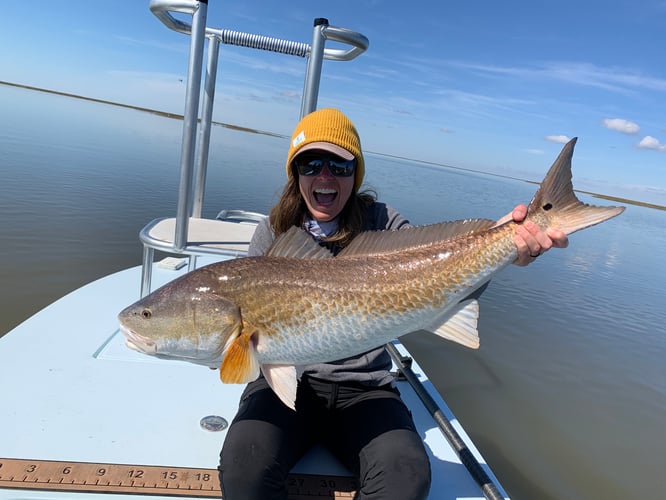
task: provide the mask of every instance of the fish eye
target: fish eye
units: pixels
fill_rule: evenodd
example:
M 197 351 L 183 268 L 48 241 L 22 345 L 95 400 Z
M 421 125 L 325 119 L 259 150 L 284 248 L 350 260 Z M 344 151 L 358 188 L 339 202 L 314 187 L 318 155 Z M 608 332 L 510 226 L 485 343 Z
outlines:
M 152 315 L 152 313 L 150 309 L 146 308 L 141 311 L 141 316 L 145 319 L 150 319 L 150 318 Z

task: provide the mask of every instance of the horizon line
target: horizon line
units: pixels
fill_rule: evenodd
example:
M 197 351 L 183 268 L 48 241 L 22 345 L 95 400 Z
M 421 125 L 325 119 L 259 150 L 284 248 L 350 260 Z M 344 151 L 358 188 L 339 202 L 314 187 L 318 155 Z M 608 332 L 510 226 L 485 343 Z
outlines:
M 148 113 L 171 119 L 183 120 L 184 116 L 180 114 L 167 112 L 139 106 L 121 103 L 67 92 L 0 80 L 0 84 L 8 86 L 46 93 L 125 108 Z M 539 182 L 503 174 L 449 165 L 432 161 L 418 159 L 391 154 L 365 150 L 366 153 L 439 167 L 487 175 L 539 185 Z M 601 199 L 666 211 L 666 206 L 620 197 L 582 190 L 574 189 L 574 191 Z M 288 139 L 288 135 L 246 127 L 217 121 L 212 121 L 211 124 L 237 131 Z

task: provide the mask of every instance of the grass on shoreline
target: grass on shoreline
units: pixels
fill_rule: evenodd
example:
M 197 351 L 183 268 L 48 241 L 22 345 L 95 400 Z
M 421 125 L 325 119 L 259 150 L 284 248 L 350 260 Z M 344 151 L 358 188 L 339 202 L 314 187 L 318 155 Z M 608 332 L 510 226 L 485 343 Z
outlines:
M 3 81 L 0 80 L 0 84 L 35 91 L 53 94 L 77 99 L 120 107 L 153 114 L 166 118 L 182 120 L 184 115 L 165 112 L 148 108 L 131 105 L 64 92 L 21 84 Z M 368 151 L 366 152 L 381 156 L 411 161 L 424 164 L 478 173 L 517 180 L 534 184 L 540 184 L 536 182 L 498 174 L 431 162 L 382 153 Z M 666 206 L 659 205 L 635 200 L 612 196 L 581 190 L 574 190 L 580 193 L 586 194 L 600 199 L 639 206 L 666 211 Z M 281 138 L 289 138 L 285 135 L 226 123 L 213 121 L 211 124 L 238 131 L 263 135 Z

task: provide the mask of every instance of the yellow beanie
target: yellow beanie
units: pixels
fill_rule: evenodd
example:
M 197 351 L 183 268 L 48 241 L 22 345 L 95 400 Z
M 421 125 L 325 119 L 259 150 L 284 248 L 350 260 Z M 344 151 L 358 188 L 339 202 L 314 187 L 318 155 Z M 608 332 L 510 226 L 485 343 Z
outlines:
M 291 165 L 294 158 L 300 153 L 310 150 L 321 150 L 330 152 L 348 160 L 356 158 L 357 162 L 355 173 L 354 191 L 358 191 L 362 183 L 364 175 L 364 162 L 359 135 L 352 122 L 339 110 L 332 108 L 323 108 L 304 116 L 296 127 L 292 136 L 286 166 L 288 178 L 293 175 Z

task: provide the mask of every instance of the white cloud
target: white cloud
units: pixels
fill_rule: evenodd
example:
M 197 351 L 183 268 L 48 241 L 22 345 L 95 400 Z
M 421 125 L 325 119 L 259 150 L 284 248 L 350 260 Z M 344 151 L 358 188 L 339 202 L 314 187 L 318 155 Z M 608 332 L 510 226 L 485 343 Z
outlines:
M 591 64 L 563 61 L 548 62 L 539 66 L 525 67 L 498 66 L 469 63 L 457 61 L 445 61 L 448 65 L 462 68 L 481 74 L 510 77 L 514 78 L 551 81 L 555 80 L 580 86 L 586 86 L 603 89 L 611 92 L 632 93 L 645 89 L 660 91 L 666 91 L 666 79 L 646 75 L 639 71 L 631 68 L 615 67 L 604 67 Z
M 564 144 L 568 143 L 571 139 L 564 135 L 550 135 L 545 137 L 545 140 L 551 142 L 559 143 Z
M 626 134 L 637 134 L 640 130 L 639 125 L 633 122 L 623 119 L 619 118 L 615 118 L 611 119 L 607 118 L 602 121 L 602 125 L 606 128 L 620 132 Z
M 666 152 L 666 145 L 661 144 L 658 139 L 651 136 L 646 136 L 638 143 L 637 147 L 641 149 L 650 149 L 658 151 Z

